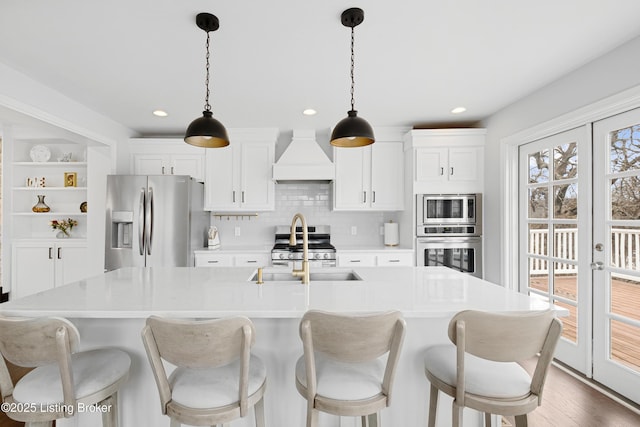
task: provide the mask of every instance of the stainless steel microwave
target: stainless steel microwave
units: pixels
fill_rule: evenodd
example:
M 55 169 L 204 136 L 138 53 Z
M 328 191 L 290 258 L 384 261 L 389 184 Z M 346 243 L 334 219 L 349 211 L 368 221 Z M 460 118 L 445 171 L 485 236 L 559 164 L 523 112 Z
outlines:
M 463 232 L 459 234 L 472 234 L 476 235 L 481 234 L 480 230 L 481 194 L 418 194 L 416 202 L 417 210 L 416 214 L 417 236 L 430 234 L 423 229 L 426 227 L 431 227 L 452 228 L 452 226 L 458 226 L 464 228 L 469 228 L 472 232 Z

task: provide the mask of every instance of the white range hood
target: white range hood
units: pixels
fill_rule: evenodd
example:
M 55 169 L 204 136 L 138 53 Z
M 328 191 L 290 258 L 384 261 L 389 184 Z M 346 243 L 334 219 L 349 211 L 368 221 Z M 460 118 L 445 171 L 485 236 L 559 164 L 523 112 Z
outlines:
M 335 175 L 335 166 L 315 140 L 315 130 L 294 130 L 292 141 L 278 160 L 274 165 L 273 170 L 273 178 L 276 182 L 293 181 L 330 181 L 334 179 Z

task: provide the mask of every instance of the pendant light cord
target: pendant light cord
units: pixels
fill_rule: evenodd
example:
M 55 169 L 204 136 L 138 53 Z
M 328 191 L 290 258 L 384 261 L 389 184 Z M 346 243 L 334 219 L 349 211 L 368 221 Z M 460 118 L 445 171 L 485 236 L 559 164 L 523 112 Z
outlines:
M 354 67 L 355 63 L 354 56 L 354 28 L 356 28 L 352 26 L 351 29 L 351 71 L 350 75 L 351 79 L 351 110 L 355 110 L 354 105 L 355 105 L 354 98 L 354 88 L 355 84 L 354 79 Z
M 209 102 L 210 90 L 209 91 L 210 68 L 210 36 L 209 31 L 207 31 L 206 48 L 206 77 L 205 81 L 206 91 L 205 103 L 204 107 L 205 111 L 211 111 L 211 106 Z

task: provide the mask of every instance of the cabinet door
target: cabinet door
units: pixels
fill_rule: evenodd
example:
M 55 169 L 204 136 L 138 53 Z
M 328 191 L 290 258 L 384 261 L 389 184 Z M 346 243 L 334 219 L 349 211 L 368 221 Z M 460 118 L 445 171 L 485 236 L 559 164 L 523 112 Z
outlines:
M 53 245 L 44 245 L 46 246 L 28 247 L 14 246 L 13 251 L 11 300 L 16 299 L 50 289 L 54 288 L 54 249 Z
M 236 182 L 235 175 L 237 167 L 234 163 L 234 153 L 233 146 L 226 146 L 228 147 L 207 150 L 206 156 L 205 207 L 206 210 L 212 210 L 235 209 L 239 207 L 240 195 L 236 188 Z
M 273 210 L 275 206 L 274 199 L 274 186 L 272 169 L 274 160 L 274 150 L 272 144 L 244 144 L 240 146 L 241 153 L 240 158 L 241 178 L 240 199 L 241 207 L 248 210 L 252 209 L 259 210 Z
M 371 208 L 377 210 L 403 210 L 404 191 L 403 178 L 403 157 L 402 144 L 386 142 L 379 142 L 372 145 L 371 170 Z
M 201 182 L 204 180 L 204 154 L 200 155 L 194 154 L 171 154 L 170 173 L 174 175 L 188 175 Z
M 88 266 L 89 264 L 87 247 L 69 246 L 57 246 L 55 249 L 55 259 L 56 280 L 55 287 L 60 286 L 87 278 L 89 275 Z
M 229 254 L 214 254 L 196 253 L 195 256 L 195 267 L 229 267 L 233 266 L 233 255 Z
M 270 265 L 271 261 L 271 257 L 269 253 L 256 253 L 252 254 L 235 255 L 235 259 L 234 266 L 249 266 L 262 267 Z
M 161 175 L 170 172 L 167 170 L 169 162 L 169 156 L 165 154 L 155 154 L 146 153 L 142 154 L 133 154 L 134 168 L 133 173 L 137 175 Z
M 370 187 L 370 182 L 369 178 L 366 174 L 370 167 L 371 145 L 363 148 L 334 148 L 334 161 L 336 170 L 336 174 L 334 182 L 334 209 L 339 210 L 360 210 L 365 209 L 370 205 L 371 197 L 369 193 Z
M 450 181 L 475 181 L 478 177 L 478 172 L 479 150 L 475 147 L 462 147 L 458 148 L 450 148 L 449 151 L 448 173 Z
M 371 267 L 375 266 L 376 260 L 376 255 L 373 253 L 352 253 L 342 254 L 338 253 L 337 258 L 339 267 Z
M 413 254 L 408 252 L 402 252 L 400 253 L 381 253 L 377 255 L 377 266 L 413 266 Z
M 415 162 L 416 160 L 416 175 L 415 180 L 419 182 L 442 182 L 447 180 L 448 154 L 447 148 L 420 148 L 416 150 Z

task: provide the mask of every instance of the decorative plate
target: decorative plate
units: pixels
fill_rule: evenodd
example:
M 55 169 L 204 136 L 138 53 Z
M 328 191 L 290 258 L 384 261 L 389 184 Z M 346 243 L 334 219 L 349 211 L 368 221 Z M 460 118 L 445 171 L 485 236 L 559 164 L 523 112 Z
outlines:
M 88 212 L 87 211 L 87 202 L 85 201 L 86 202 L 82 202 L 80 206 L 80 211 L 84 213 Z
M 40 145 L 35 145 L 30 151 L 30 156 L 33 162 L 47 162 L 51 155 L 51 153 L 48 147 Z

